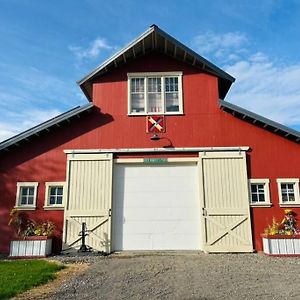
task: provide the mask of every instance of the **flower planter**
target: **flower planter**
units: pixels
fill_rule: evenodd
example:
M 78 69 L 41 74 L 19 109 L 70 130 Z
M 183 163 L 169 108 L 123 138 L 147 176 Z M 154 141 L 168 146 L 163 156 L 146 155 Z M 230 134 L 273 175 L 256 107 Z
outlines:
M 263 248 L 264 252 L 268 255 L 277 256 L 300 256 L 300 235 L 271 235 L 263 234 L 261 235 L 263 242 Z
M 47 237 L 39 236 L 31 236 L 33 237 L 18 238 L 11 241 L 10 246 L 10 252 L 9 257 L 12 258 L 26 258 L 41 257 L 45 257 L 51 254 L 52 250 L 52 239 Z

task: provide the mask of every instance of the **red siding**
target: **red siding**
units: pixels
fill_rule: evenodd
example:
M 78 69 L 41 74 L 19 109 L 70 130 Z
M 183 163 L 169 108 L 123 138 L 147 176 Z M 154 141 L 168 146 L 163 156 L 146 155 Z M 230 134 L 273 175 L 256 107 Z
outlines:
M 95 148 L 153 148 L 162 147 L 169 144 L 168 140 L 150 141 L 151 135 L 145 132 L 145 116 L 127 116 L 127 72 L 166 71 L 183 71 L 184 116 L 166 116 L 166 133 L 162 135 L 171 140 L 174 147 L 239 146 L 250 146 L 251 150 L 248 154 L 248 168 L 249 178 L 270 178 L 270 194 L 273 205 L 271 208 L 252 208 L 252 218 L 255 247 L 258 251 L 262 249 L 261 240 L 259 235 L 274 216 L 279 220 L 283 215 L 283 209 L 279 208 L 276 178 L 300 178 L 300 149 L 299 145 L 234 117 L 219 108 L 218 103 L 217 78 L 211 75 L 200 73 L 194 68 L 161 55 L 152 54 L 119 68 L 100 78 L 94 85 L 94 102 L 102 112 L 96 111 L 60 128 L 5 154 L 0 157 L 0 252 L 8 252 L 8 244 L 12 235 L 11 231 L 6 225 L 8 221 L 8 211 L 15 205 L 16 181 L 39 181 L 37 210 L 31 213 L 33 218 L 42 220 L 49 219 L 57 223 L 57 239 L 54 243 L 57 251 L 60 247 L 60 240 L 62 231 L 63 211 L 44 211 L 44 183 L 48 181 L 64 181 L 66 170 L 66 157 L 62 150 L 66 149 Z M 293 210 L 299 213 L 299 208 Z

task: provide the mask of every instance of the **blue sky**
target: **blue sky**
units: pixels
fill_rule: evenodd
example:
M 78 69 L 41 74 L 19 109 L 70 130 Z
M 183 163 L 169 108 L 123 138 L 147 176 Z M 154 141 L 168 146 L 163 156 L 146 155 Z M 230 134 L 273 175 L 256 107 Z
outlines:
M 180 41 L 234 76 L 236 81 L 229 93 L 226 100 L 296 129 L 300 130 L 300 2 L 289 0 L 231 1 L 217 0 L 211 1 L 193 0 L 138 1 L 54 0 L 49 1 L 33 0 L 0 0 L 0 141 L 5 139 L 69 109 L 88 102 L 75 82 L 119 49 L 128 43 L 154 23 Z

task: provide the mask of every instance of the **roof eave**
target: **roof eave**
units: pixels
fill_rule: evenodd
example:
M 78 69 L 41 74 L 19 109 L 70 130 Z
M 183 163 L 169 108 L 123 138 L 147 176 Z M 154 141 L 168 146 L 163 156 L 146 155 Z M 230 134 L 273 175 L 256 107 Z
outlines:
M 81 115 L 83 112 L 91 110 L 94 106 L 93 103 L 88 103 L 87 105 L 81 106 L 76 107 L 62 114 L 48 120 L 14 136 L 0 143 L 0 152 L 3 151 L 9 151 L 9 148 L 13 146 L 14 145 L 18 146 L 20 142 L 25 141 L 23 140 L 28 140 L 34 136 L 39 136 L 42 132 L 47 131 L 54 126 L 58 126 L 59 127 L 61 123 L 65 121 L 69 121 L 73 117 Z
M 220 107 L 229 110 L 235 117 L 239 117 L 246 121 L 247 120 L 256 125 L 261 125 L 261 127 L 272 132 L 294 141 L 295 142 L 300 143 L 300 132 L 284 125 L 264 117 L 260 115 L 255 113 L 233 104 L 226 101 L 220 99 L 219 101 Z

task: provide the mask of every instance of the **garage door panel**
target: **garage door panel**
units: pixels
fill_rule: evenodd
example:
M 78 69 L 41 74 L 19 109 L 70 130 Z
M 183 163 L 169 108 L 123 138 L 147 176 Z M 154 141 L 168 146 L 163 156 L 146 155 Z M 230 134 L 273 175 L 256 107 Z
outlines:
M 153 248 L 153 243 L 151 237 L 151 235 L 139 234 L 140 235 L 134 234 L 128 234 L 127 236 L 126 234 L 126 239 L 123 239 L 123 243 L 120 243 L 118 251 L 119 250 L 133 250 L 132 247 L 133 243 L 135 246 L 134 250 L 148 250 Z M 138 244 L 137 242 L 138 240 Z
M 132 177 L 137 177 L 141 175 L 142 171 L 144 175 L 143 178 L 152 177 L 157 177 L 157 170 L 159 167 L 159 174 L 160 178 L 168 177 L 166 178 L 175 177 L 184 177 L 184 175 L 188 175 L 190 172 L 187 170 L 182 169 L 182 166 L 178 164 L 177 165 L 173 164 L 172 168 L 173 172 L 174 173 L 170 174 L 169 169 L 170 164 L 166 165 L 161 165 L 149 166 L 149 165 L 145 167 L 145 165 L 135 165 L 134 168 L 128 169 L 124 169 L 122 164 L 118 165 L 115 166 L 118 170 L 115 175 L 114 178 L 123 178 L 125 177 L 129 179 Z
M 177 207 L 191 207 L 195 208 L 195 202 L 190 201 L 186 201 L 186 198 L 194 197 L 194 193 L 189 192 L 175 191 L 167 192 L 155 191 L 155 195 L 152 189 L 152 192 L 146 193 L 141 192 L 131 193 L 126 193 L 126 208 L 141 206 L 144 207 L 170 207 L 170 205 Z M 123 207 L 124 197 L 123 199 L 123 194 L 119 193 L 115 193 L 115 197 L 119 199 L 118 203 L 114 203 L 116 207 Z M 181 188 L 177 186 L 176 188 Z
M 172 184 L 177 186 L 182 192 L 186 192 L 190 191 L 193 186 L 193 182 L 183 182 L 182 180 L 178 179 L 174 180 L 173 178 L 169 178 L 169 180 L 164 182 L 161 178 L 150 179 L 145 181 L 140 179 L 141 178 L 133 178 L 129 181 L 130 180 L 126 179 L 126 184 L 127 184 L 124 190 L 126 193 L 136 193 L 141 192 L 152 193 L 155 188 L 156 190 L 157 191 L 164 192 L 168 192 L 170 191 L 169 186 L 168 186 L 171 180 Z M 121 179 L 118 183 L 118 184 L 122 185 L 122 181 Z M 137 186 L 137 182 L 138 180 L 139 184 Z
M 178 221 L 185 221 L 187 222 L 191 220 L 197 221 L 199 220 L 197 211 L 191 207 L 187 209 L 186 207 L 167 207 L 163 208 L 161 207 L 158 209 L 154 207 L 146 209 L 142 207 L 135 207 L 137 208 L 126 209 L 124 219 L 126 223 L 128 220 L 135 221 L 141 221 L 145 220 L 150 221 L 160 221 L 158 220 L 167 221 L 171 220 Z M 115 214 L 119 217 L 123 216 L 123 212 L 121 210 Z
M 173 249 L 178 245 L 174 242 L 180 240 L 183 245 L 186 245 L 184 250 L 192 250 L 199 249 L 200 247 L 200 241 L 195 240 L 193 235 L 183 234 L 170 234 L 170 235 L 166 237 L 165 235 L 158 235 L 153 237 L 153 247 L 160 250 L 171 250 Z
M 199 223 L 190 221 L 180 221 L 176 222 L 162 221 L 142 221 L 134 221 L 126 222 L 126 230 L 132 234 L 167 234 L 165 235 L 172 234 L 195 234 L 199 231 L 197 227 L 200 227 Z
M 167 237 L 163 234 L 157 235 L 133 234 L 127 235 L 126 240 L 122 243 L 115 245 L 115 250 L 132 250 L 132 245 L 135 244 L 135 250 L 147 250 L 151 249 L 160 250 L 172 250 L 177 249 L 178 246 L 176 241 L 180 240 L 185 247 L 184 250 L 192 250 L 199 249 L 200 245 L 198 241 L 191 243 L 193 237 L 185 234 L 179 235 L 181 234 L 172 235 L 172 234 Z M 118 236 L 119 240 L 121 240 L 121 236 Z M 137 239 L 140 242 L 136 243 Z
M 163 250 L 200 249 L 200 205 L 197 194 L 197 168 L 196 164 L 172 164 L 161 166 L 129 165 L 116 165 L 114 173 L 113 227 L 113 235 L 114 237 L 113 246 L 115 250 Z

